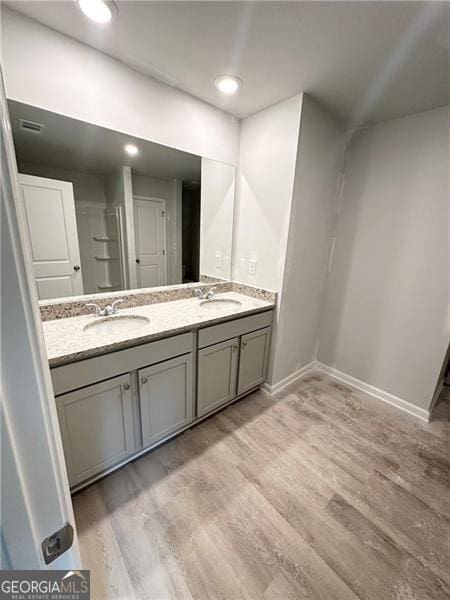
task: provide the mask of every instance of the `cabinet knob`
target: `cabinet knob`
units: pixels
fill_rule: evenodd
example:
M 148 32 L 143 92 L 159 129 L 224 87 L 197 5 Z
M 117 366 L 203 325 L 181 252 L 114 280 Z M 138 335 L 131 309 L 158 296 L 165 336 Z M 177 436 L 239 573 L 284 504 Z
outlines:
M 238 349 L 238 345 L 237 344 L 233 344 L 233 347 L 232 348 L 233 352 Z
M 247 345 L 247 342 L 245 341 L 242 342 L 242 346 L 244 349 Z
M 73 267 L 74 271 L 78 271 L 80 270 L 80 266 L 78 265 L 74 265 Z
M 123 389 L 126 391 L 128 391 L 130 388 L 130 384 L 126 383 L 123 385 Z
M 147 379 L 146 377 L 142 377 L 141 380 L 141 384 L 143 384 L 143 385 L 147 383 Z

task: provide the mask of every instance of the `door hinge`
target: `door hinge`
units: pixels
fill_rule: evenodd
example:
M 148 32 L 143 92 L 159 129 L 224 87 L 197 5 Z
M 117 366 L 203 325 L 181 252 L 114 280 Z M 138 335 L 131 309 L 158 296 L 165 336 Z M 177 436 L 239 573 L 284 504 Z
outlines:
M 70 523 L 66 523 L 62 528 L 43 540 L 41 546 L 44 560 L 47 565 L 52 562 L 72 546 L 74 537 L 74 530 Z
M 162 252 L 163 255 L 167 254 L 166 253 L 165 249 L 163 249 Z

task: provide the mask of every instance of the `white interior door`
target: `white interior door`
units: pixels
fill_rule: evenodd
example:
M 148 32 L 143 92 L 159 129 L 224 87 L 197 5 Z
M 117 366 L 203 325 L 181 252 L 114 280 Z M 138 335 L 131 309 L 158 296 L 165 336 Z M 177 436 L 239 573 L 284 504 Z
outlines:
M 32 255 L 33 270 L 40 299 L 56 298 L 83 294 L 83 286 L 77 230 L 73 189 L 72 183 L 29 175 L 19 174 L 19 180 L 23 195 Z
M 48 361 L 46 356 L 36 292 L 31 269 L 30 245 L 27 234 L 23 202 L 21 202 L 13 145 L 0 67 L 0 158 L 2 175 L 0 179 L 1 213 L 1 279 L 2 295 L 1 364 L 2 377 L 1 388 L 1 479 L 0 483 L 2 568 L 23 569 L 79 569 L 81 565 L 76 533 L 72 547 L 46 565 L 41 545 L 43 540 L 68 523 L 74 525 L 74 518 L 59 430 Z
M 165 201 L 157 199 L 140 199 L 134 198 L 134 217 L 137 277 L 138 287 L 147 287 L 162 286 L 167 284 L 166 261 Z

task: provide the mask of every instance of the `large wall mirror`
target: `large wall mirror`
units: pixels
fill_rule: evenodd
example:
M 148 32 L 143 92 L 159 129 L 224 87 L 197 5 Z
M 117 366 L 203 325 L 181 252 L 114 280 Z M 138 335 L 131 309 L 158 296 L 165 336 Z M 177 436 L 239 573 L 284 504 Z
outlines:
M 23 195 L 35 277 L 39 298 L 43 300 L 142 288 L 197 282 L 206 277 L 230 279 L 235 185 L 235 170 L 233 166 L 140 139 L 10 100 L 9 107 L 21 187 Z

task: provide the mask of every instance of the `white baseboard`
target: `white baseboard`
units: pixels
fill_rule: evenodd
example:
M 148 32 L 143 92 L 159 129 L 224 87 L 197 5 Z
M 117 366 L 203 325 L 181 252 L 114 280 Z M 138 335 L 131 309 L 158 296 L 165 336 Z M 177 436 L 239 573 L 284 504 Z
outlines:
M 342 383 L 366 393 L 377 399 L 397 408 L 426 422 L 430 421 L 430 411 L 421 408 L 403 399 L 381 389 L 375 387 L 338 370 L 317 361 L 313 361 L 300 369 L 294 372 L 282 380 L 272 385 L 265 383 L 261 389 L 265 392 L 270 395 L 280 392 L 289 385 L 304 378 L 313 372 L 321 372 Z
M 281 391 L 291 384 L 303 378 L 308 375 L 317 368 L 317 361 L 312 361 L 303 367 L 292 373 L 287 377 L 272 385 L 265 383 L 262 385 L 261 389 L 268 394 L 272 395 Z
M 339 381 L 368 394 L 403 411 L 428 423 L 430 419 L 430 412 L 388 392 L 366 383 L 336 369 L 316 361 L 315 369 L 322 372 Z

